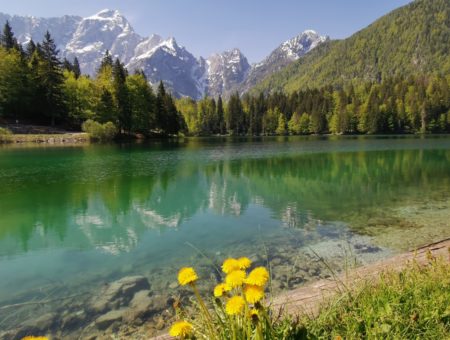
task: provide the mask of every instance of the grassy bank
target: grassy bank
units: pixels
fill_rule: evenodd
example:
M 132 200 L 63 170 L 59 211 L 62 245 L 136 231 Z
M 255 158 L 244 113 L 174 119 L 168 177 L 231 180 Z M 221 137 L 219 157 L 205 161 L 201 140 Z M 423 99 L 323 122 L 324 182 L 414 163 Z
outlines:
M 399 339 L 450 339 L 450 267 L 449 262 L 443 259 L 434 259 L 430 258 L 429 263 L 425 266 L 413 262 L 400 272 L 387 272 L 382 274 L 378 282 L 365 282 L 353 289 L 345 291 L 334 298 L 328 304 L 323 306 L 317 317 L 303 317 L 299 324 L 303 338 L 308 339 L 380 339 L 384 338 Z
M 200 297 L 197 293 L 195 283 L 198 278 L 192 268 L 183 268 L 179 275 L 180 284 L 190 284 L 193 288 L 200 307 L 196 311 L 178 311 L 177 315 L 182 319 L 171 328 L 170 335 L 184 338 L 211 339 L 288 339 L 450 339 L 450 264 L 447 258 L 450 253 L 444 258 L 434 258 L 431 252 L 426 254 L 428 258 L 425 264 L 421 261 L 413 260 L 400 271 L 390 270 L 384 271 L 374 280 L 363 280 L 350 288 L 344 288 L 330 299 L 324 301 L 318 313 L 313 315 L 305 315 L 295 318 L 284 313 L 280 314 L 268 311 L 272 308 L 264 298 L 261 288 L 266 281 L 258 288 L 260 278 L 254 276 L 254 272 L 261 269 L 256 269 L 245 278 L 246 273 L 242 270 L 231 272 L 226 269 L 227 260 L 222 267 L 227 274 L 223 284 L 219 284 L 214 291 L 215 300 L 212 304 L 214 308 L 212 313 L 207 312 Z M 185 276 L 184 271 L 189 271 L 189 281 L 184 282 Z M 238 275 L 242 282 L 235 282 Z

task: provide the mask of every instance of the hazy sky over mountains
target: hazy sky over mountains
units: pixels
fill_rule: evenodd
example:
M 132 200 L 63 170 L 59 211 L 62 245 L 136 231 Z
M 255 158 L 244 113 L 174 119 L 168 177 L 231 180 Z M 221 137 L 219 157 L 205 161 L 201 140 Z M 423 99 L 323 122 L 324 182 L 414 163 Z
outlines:
M 174 36 L 179 44 L 189 47 L 189 50 L 197 56 L 208 56 L 213 53 L 237 47 L 247 56 L 250 62 L 258 62 L 282 42 L 307 29 L 313 29 L 324 35 L 328 35 L 332 38 L 344 38 L 363 28 L 379 17 L 394 9 L 411 2 L 407 0 L 379 0 L 375 1 L 365 0 L 279 0 L 275 1 L 271 0 L 190 0 L 90 0 L 67 1 L 57 0 L 0 0 L 0 12 L 11 14 L 40 16 L 41 17 L 60 16 L 66 14 L 89 16 L 105 8 L 118 9 L 130 22 L 138 34 L 145 36 L 156 33 L 165 37 Z

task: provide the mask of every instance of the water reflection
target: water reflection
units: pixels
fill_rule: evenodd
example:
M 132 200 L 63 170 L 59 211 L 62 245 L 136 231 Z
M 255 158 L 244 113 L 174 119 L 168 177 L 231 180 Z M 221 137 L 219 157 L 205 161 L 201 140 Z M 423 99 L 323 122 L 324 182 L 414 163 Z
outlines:
M 56 248 L 97 249 L 110 254 L 118 254 L 133 250 L 147 232 L 160 233 L 167 229 L 183 228 L 187 221 L 196 216 L 207 214 L 210 223 L 220 226 L 224 216 L 240 217 L 253 205 L 264 207 L 271 212 L 271 218 L 290 228 L 306 228 L 320 220 L 349 222 L 349 211 L 364 216 L 367 212 L 420 199 L 447 195 L 450 188 L 450 153 L 447 139 L 427 140 L 428 144 L 416 139 L 403 141 L 403 146 L 396 150 L 388 150 L 392 140 L 320 140 L 285 143 L 281 141 L 242 143 L 234 141 L 221 144 L 195 140 L 176 145 L 104 146 L 48 150 L 35 149 L 13 150 L 2 150 L 0 177 L 0 255 L 13 255 L 35 249 Z
M 168 297 L 179 293 L 174 282 L 177 270 L 182 266 L 194 264 L 201 277 L 200 289 L 210 289 L 216 282 L 215 267 L 227 256 L 249 256 L 258 265 L 272 264 L 272 287 L 275 294 L 281 290 L 295 288 L 311 280 L 329 277 L 328 266 L 337 272 L 344 269 L 350 254 L 361 264 L 377 260 L 407 247 L 450 236 L 450 138 L 415 138 L 310 137 L 306 138 L 232 139 L 210 140 L 196 139 L 147 145 L 101 146 L 56 149 L 0 148 L 0 306 L 53 298 L 55 303 L 32 305 L 19 309 L 12 315 L 9 310 L 0 311 L 0 329 L 9 329 L 36 319 L 35 315 L 77 313 L 88 305 L 104 284 L 131 275 L 143 275 L 150 281 L 153 294 Z M 64 323 L 55 322 L 54 334 L 70 334 L 75 338 L 100 315 L 93 313 L 74 329 L 65 329 Z M 59 298 L 82 293 L 84 298 L 75 298 L 62 305 Z M 315 253 L 326 259 L 327 266 L 317 259 Z

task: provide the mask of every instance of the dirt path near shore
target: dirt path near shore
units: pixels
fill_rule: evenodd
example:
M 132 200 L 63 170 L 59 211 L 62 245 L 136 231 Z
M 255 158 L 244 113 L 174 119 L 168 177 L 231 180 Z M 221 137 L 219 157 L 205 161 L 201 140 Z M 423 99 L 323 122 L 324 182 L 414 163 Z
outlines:
M 446 258 L 450 261 L 449 253 L 450 243 L 450 238 L 439 242 L 424 246 L 416 250 L 405 253 L 352 270 L 347 274 L 340 275 L 335 279 L 325 279 L 309 284 L 297 289 L 284 293 L 275 298 L 273 308 L 277 309 L 282 308 L 290 315 L 299 315 L 305 313 L 313 315 L 317 313 L 323 301 L 344 289 L 353 287 L 363 280 L 376 280 L 383 271 L 389 270 L 400 271 L 410 262 L 414 260 L 421 264 L 428 263 L 427 254 L 429 250 L 433 256 Z
M 72 144 L 76 145 L 81 144 L 88 144 L 90 140 L 88 134 L 80 132 L 81 133 L 73 133 L 51 134 L 13 134 L 9 135 L 0 142 L 7 145 L 20 145 L 24 144 L 29 146 L 30 144 L 43 145 L 47 145 L 56 146 L 63 145 L 63 146 Z
M 277 310 L 281 309 L 287 313 L 294 316 L 306 313 L 310 315 L 317 314 L 322 303 L 327 299 L 339 292 L 345 287 L 349 288 L 353 287 L 363 280 L 375 280 L 384 271 L 389 270 L 400 271 L 409 263 L 414 260 L 420 263 L 427 263 L 429 250 L 434 257 L 442 257 L 450 261 L 450 238 L 442 241 L 431 244 L 421 247 L 414 251 L 411 251 L 352 270 L 349 273 L 340 275 L 333 279 L 325 279 L 314 282 L 297 289 L 283 293 L 276 297 L 273 302 L 272 308 Z M 166 340 L 173 338 L 166 334 L 151 338 L 154 340 Z

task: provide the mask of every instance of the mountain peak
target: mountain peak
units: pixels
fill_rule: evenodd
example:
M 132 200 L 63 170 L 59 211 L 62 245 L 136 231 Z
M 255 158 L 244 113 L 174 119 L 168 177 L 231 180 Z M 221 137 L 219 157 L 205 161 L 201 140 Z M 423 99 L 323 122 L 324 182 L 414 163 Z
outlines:
M 299 58 L 311 50 L 324 41 L 328 40 L 328 36 L 320 36 L 315 30 L 308 29 L 281 44 L 277 50 L 281 50 L 285 54 L 287 58 L 295 60 Z
M 168 46 L 169 46 L 174 49 L 178 46 L 176 39 L 174 37 L 170 37 L 165 41 L 167 45 Z
M 122 16 L 120 12 L 118 10 L 104 9 L 102 10 L 90 17 L 91 18 L 96 18 L 94 17 L 106 19 L 115 17 Z
M 242 55 L 241 51 L 237 48 L 234 48 L 228 52 L 232 53 L 230 54 L 237 55 Z
M 207 64 L 206 77 L 208 86 L 206 93 L 209 95 L 216 97 L 220 95 L 224 95 L 226 96 L 231 93 L 233 89 L 244 80 L 250 68 L 249 64 L 246 57 L 241 52 L 238 48 L 233 48 L 233 49 L 219 53 L 214 54 L 208 58 L 206 62 Z
M 309 29 L 306 30 L 299 34 L 302 35 L 318 35 L 318 34 L 315 30 Z
M 246 89 L 248 84 L 256 83 L 265 76 L 292 62 L 317 45 L 323 37 L 312 30 L 307 30 L 280 45 L 275 51 L 259 65 L 250 66 L 247 59 L 238 47 L 212 55 L 206 59 L 195 57 L 173 37 L 164 38 L 155 34 L 148 37 L 142 37 L 135 33 L 130 23 L 117 9 L 103 9 L 89 17 L 37 18 L 14 17 L 13 28 L 20 42 L 25 43 L 31 38 L 36 41 L 41 40 L 46 30 L 50 30 L 61 52 L 61 56 L 69 59 L 78 58 L 82 72 L 94 75 L 107 49 L 114 58 L 120 58 L 130 70 L 143 70 L 151 83 L 155 84 L 162 79 L 176 95 L 202 98 L 205 94 L 213 96 L 226 96 L 238 89 Z M 0 24 L 8 20 L 11 16 L 0 15 Z
M 280 44 L 276 49 L 272 51 L 270 55 L 260 62 L 253 65 L 247 77 L 240 86 L 239 90 L 242 92 L 246 92 L 267 76 L 280 70 L 301 57 L 328 39 L 326 36 L 321 36 L 314 30 L 309 29 L 302 32 L 296 36 Z

